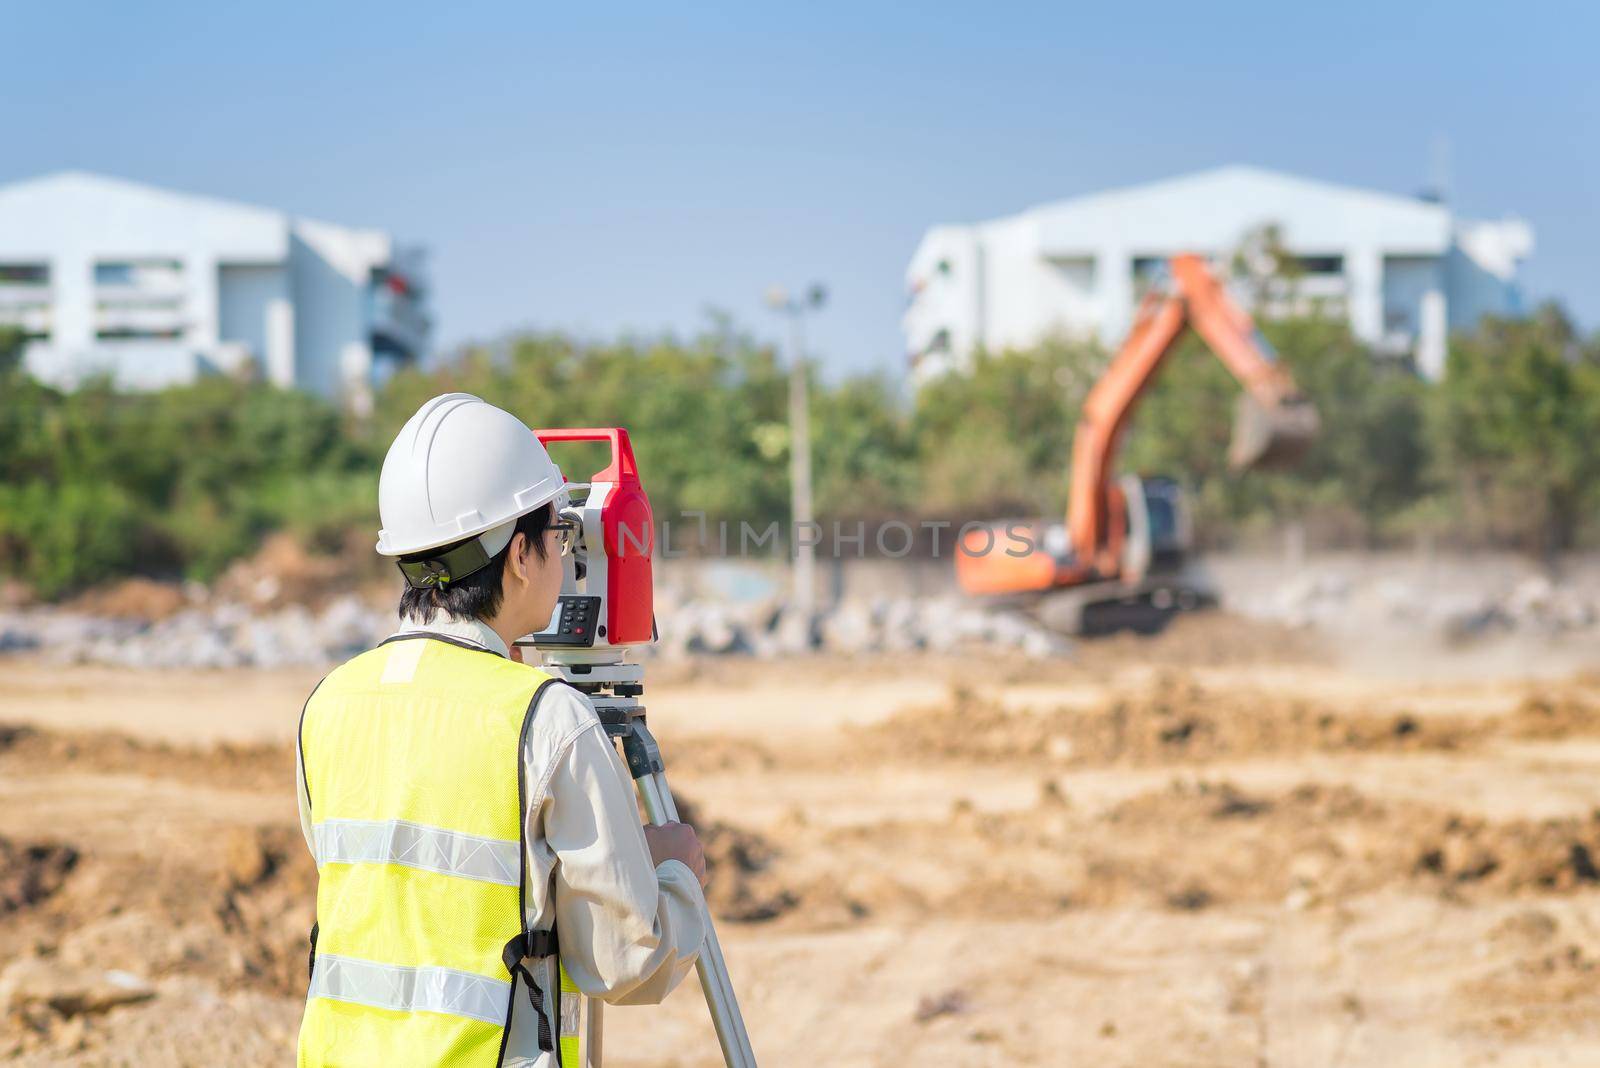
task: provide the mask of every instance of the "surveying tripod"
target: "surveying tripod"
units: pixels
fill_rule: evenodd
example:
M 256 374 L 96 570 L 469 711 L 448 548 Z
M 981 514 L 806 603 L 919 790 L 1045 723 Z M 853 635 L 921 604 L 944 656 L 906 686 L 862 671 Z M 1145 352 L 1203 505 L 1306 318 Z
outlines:
M 587 697 L 609 736 L 619 743 L 650 823 L 657 825 L 678 820 L 677 808 L 667 781 L 659 746 L 646 724 L 645 709 L 639 700 L 643 690 L 643 665 L 623 662 L 620 651 L 569 651 L 540 649 L 544 669 L 572 685 Z M 708 907 L 703 914 L 706 935 L 695 966 L 727 1068 L 758 1068 Z M 601 1068 L 603 1037 L 603 1003 L 597 999 L 585 999 L 588 1014 L 583 1047 L 587 1068 Z

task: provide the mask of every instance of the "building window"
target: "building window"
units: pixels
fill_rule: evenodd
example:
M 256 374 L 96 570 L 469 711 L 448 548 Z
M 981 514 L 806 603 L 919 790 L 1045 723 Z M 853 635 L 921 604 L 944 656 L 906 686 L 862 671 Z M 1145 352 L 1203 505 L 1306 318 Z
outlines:
M 182 284 L 183 278 L 181 261 L 166 259 L 141 259 L 125 261 L 104 261 L 96 263 L 94 269 L 94 281 L 97 286 L 113 286 L 145 289 L 154 288 L 171 288 Z
M 383 356 L 391 361 L 400 360 L 412 361 L 421 358 L 426 348 L 430 324 L 422 303 L 424 289 L 419 279 L 410 274 L 379 266 L 371 271 L 368 298 L 369 343 L 373 346 L 375 356 Z
M 51 333 L 52 306 L 48 289 L 50 274 L 48 263 L 0 263 L 0 326 L 19 329 L 25 339 L 32 341 L 48 341 Z
M 157 340 L 166 341 L 182 339 L 182 329 L 177 327 L 159 328 L 131 326 L 119 326 L 98 329 L 95 336 L 97 340 L 110 341 L 145 340 Z
M 1136 256 L 1131 260 L 1132 276 L 1136 283 L 1151 283 L 1167 271 L 1167 256 Z
M 1419 326 L 1419 310 L 1430 292 L 1443 289 L 1443 267 L 1438 257 L 1397 255 L 1384 257 L 1382 278 L 1384 341 L 1395 349 L 1409 348 L 1414 342 Z
M 1162 291 L 1170 285 L 1170 274 L 1169 257 L 1162 255 L 1141 255 L 1130 258 L 1130 279 L 1135 300 L 1141 300 L 1152 291 Z
M 102 299 L 96 303 L 96 338 L 100 340 L 123 341 L 128 340 L 177 340 L 183 336 L 183 302 L 181 298 L 145 298 L 132 297 L 123 299 Z
M 1296 264 L 1300 272 L 1307 275 L 1342 275 L 1344 268 L 1342 255 L 1303 255 L 1295 257 Z
M 112 342 L 139 341 L 175 341 L 183 338 L 186 330 L 183 264 L 175 259 L 146 258 L 142 259 L 97 262 L 93 268 L 96 288 L 95 336 L 97 340 Z
M 0 263 L 0 286 L 43 286 L 49 284 L 49 264 L 33 263 Z

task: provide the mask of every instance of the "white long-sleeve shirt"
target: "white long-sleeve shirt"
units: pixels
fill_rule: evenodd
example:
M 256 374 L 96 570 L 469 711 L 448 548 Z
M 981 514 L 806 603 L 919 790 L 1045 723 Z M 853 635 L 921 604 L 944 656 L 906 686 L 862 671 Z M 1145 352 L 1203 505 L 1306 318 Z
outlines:
M 571 686 L 557 682 L 543 693 L 523 748 L 527 877 L 525 921 L 530 929 L 558 928 L 561 961 L 583 994 L 615 1004 L 650 1004 L 660 1002 L 692 968 L 705 937 L 702 890 L 690 869 L 675 859 L 652 865 L 628 771 L 586 698 Z M 538 1050 L 537 1023 L 525 992 L 517 990 L 504 1064 L 513 1068 L 551 1068 L 556 1060 Z M 497 634 L 483 623 L 439 618 L 403 628 L 402 633 L 432 632 L 506 657 L 508 650 Z M 545 961 L 541 978 L 552 1035 L 560 1034 L 552 996 L 558 985 L 552 961 Z M 310 804 L 297 759 L 297 786 L 301 823 L 309 847 L 313 843 Z M 563 1004 L 564 1013 L 574 1014 L 576 1006 Z

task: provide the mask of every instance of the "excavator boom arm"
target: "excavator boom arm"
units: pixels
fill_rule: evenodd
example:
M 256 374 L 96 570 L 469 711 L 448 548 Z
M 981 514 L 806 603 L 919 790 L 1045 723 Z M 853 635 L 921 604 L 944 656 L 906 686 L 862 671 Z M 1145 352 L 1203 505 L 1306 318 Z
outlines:
M 1266 458 L 1282 459 L 1302 448 L 1316 430 L 1316 417 L 1245 311 L 1234 302 L 1200 255 L 1184 254 L 1171 258 L 1172 290 L 1147 294 L 1119 351 L 1087 397 L 1075 432 L 1067 523 L 1070 541 L 1077 559 L 1108 575 L 1116 570 L 1119 547 L 1112 538 L 1112 475 L 1116 452 L 1124 429 L 1144 392 L 1154 380 L 1186 326 L 1192 326 L 1244 388 L 1253 405 L 1237 428 L 1231 459 L 1235 467 L 1255 466 Z
M 1173 258 L 1171 267 L 1175 283 L 1186 310 L 1189 323 L 1253 398 L 1264 407 L 1273 407 L 1299 394 L 1293 380 L 1277 359 L 1276 353 L 1255 326 L 1250 316 L 1229 296 L 1221 283 L 1199 256 L 1181 255 Z

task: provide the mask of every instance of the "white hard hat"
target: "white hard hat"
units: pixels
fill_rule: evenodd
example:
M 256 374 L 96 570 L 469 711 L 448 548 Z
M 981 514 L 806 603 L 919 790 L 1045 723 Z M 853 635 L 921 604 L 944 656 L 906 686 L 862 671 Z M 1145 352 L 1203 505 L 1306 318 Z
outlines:
M 477 536 L 490 557 L 509 544 L 518 518 L 564 495 L 564 478 L 532 431 L 513 415 L 467 393 L 449 393 L 427 401 L 403 427 L 386 455 L 380 478 L 379 505 L 382 526 L 376 548 L 384 556 L 405 556 Z

